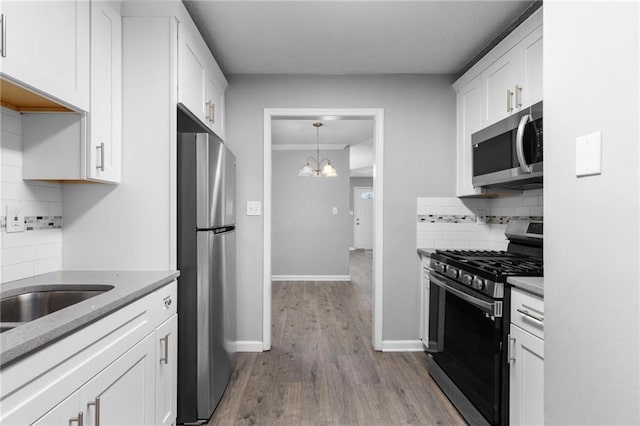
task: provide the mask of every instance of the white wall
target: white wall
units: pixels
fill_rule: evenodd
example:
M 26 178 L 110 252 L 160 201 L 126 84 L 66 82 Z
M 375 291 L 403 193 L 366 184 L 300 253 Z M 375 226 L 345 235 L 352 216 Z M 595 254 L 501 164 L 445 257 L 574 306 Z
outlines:
M 340 276 L 344 279 L 349 273 L 349 240 L 350 218 L 348 209 L 349 197 L 349 150 L 322 151 L 320 156 L 330 158 L 338 172 L 338 176 L 329 178 L 304 177 L 296 176 L 300 168 L 312 152 L 302 150 L 272 151 L 272 275 L 288 280 L 292 276 L 311 278 L 321 276 Z M 337 215 L 332 212 L 333 207 L 337 208 Z
M 384 216 L 384 275 L 383 340 L 416 340 L 419 333 L 419 285 L 415 271 L 415 237 L 416 233 L 415 202 L 418 195 L 439 196 L 453 196 L 455 180 L 455 94 L 450 85 L 454 79 L 450 76 L 418 76 L 414 75 L 380 76 L 230 76 L 227 94 L 227 143 L 238 157 L 238 204 L 243 207 L 248 200 L 262 200 L 263 108 L 384 108 L 385 149 Z M 238 217 L 238 340 L 262 341 L 262 217 L 242 216 Z
M 0 261 L 1 270 L 0 283 L 28 277 L 61 269 L 62 226 L 62 191 L 61 184 L 22 180 L 23 155 L 22 118 L 21 114 L 3 107 L 0 112 L 1 116 L 0 162 L 1 166 L 0 217 L 0 240 L 1 252 Z M 25 231 L 20 233 L 6 233 L 6 205 L 19 205 L 26 220 Z
M 638 2 L 551 2 L 544 4 L 545 227 L 545 424 L 640 424 L 640 381 L 639 218 L 639 145 L 640 12 Z M 602 132 L 602 175 L 577 178 L 575 174 L 576 137 L 598 131 Z
M 64 184 L 64 204 L 65 226 L 63 237 L 63 269 L 148 270 L 176 269 L 176 154 L 177 126 L 175 57 L 177 40 L 175 19 L 167 18 L 146 18 L 124 17 L 123 32 L 122 183 L 118 185 L 92 185 Z

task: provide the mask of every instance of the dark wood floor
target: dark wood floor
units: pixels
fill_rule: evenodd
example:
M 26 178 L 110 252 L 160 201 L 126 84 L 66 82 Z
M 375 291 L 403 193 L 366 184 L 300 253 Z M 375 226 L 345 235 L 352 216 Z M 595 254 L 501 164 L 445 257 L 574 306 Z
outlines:
M 371 280 L 372 260 L 371 251 L 356 251 L 351 254 L 351 282 L 274 282 L 272 306 L 272 350 L 264 353 L 238 353 L 237 365 L 224 396 L 208 424 L 215 425 L 257 424 L 262 425 L 444 425 L 466 424 L 428 374 L 425 353 L 383 353 L 373 351 L 371 340 Z

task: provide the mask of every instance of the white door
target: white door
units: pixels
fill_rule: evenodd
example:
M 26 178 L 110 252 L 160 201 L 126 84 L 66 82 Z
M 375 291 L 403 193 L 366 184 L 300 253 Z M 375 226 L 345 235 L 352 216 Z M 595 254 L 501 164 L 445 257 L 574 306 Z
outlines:
M 372 242 L 373 226 L 373 188 L 369 187 L 355 187 L 354 192 L 354 248 L 359 249 L 365 249 L 370 250 L 373 246 Z

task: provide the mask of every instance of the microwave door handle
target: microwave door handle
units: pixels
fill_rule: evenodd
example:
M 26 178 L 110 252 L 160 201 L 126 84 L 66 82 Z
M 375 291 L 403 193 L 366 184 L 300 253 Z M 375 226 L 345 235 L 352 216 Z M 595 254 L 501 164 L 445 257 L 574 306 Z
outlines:
M 526 173 L 531 173 L 532 169 L 530 165 L 526 161 L 524 151 L 524 134 L 525 128 L 531 119 L 531 116 L 527 114 L 522 117 L 519 124 L 517 131 L 516 138 L 516 152 L 519 164 L 521 169 Z

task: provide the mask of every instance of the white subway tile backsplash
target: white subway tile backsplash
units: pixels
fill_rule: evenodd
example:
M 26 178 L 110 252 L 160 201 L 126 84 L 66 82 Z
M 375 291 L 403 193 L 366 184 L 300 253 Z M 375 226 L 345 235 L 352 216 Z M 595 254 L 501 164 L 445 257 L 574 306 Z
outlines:
M 543 217 L 542 190 L 525 191 L 521 196 L 490 199 L 479 198 L 475 199 L 444 198 L 440 197 L 434 198 L 423 197 L 417 199 L 417 213 L 418 217 L 416 241 L 419 248 L 460 249 L 464 248 L 473 249 L 506 250 L 508 242 L 504 234 L 508 218 L 519 216 L 530 217 Z M 488 223 L 479 225 L 475 222 L 478 209 L 485 211 Z
M 21 263 L 9 265 L 2 265 L 2 282 L 12 281 L 15 280 L 30 277 L 34 275 L 34 266 L 33 262 L 28 262 L 24 263 Z
M 61 185 L 56 183 L 22 180 L 23 155 L 22 150 L 22 117 L 19 113 L 0 107 L 0 162 L 1 166 L 0 179 L 1 190 L 0 209 L 0 242 L 1 251 L 0 264 L 1 268 L 0 282 L 11 281 L 61 269 L 62 223 L 63 202 Z M 16 205 L 20 206 L 25 217 L 25 232 L 7 234 L 5 225 L 6 205 Z

